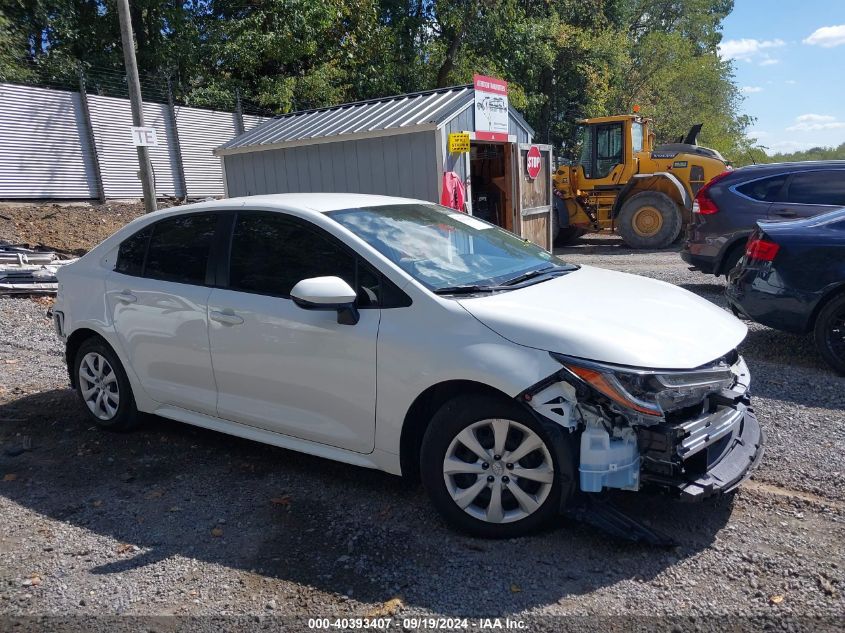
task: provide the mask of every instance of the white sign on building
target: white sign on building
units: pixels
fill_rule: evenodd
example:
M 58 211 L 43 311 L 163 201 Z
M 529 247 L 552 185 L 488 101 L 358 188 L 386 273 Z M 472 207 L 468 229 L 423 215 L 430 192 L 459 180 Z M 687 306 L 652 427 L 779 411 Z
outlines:
M 507 82 L 491 77 L 480 75 L 474 75 L 475 120 L 476 140 L 491 140 L 507 142 L 509 128 Z

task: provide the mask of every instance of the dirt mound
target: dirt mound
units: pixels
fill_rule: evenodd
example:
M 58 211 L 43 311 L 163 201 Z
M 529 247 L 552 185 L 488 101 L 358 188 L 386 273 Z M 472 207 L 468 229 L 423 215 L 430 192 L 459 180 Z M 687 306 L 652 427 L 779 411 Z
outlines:
M 139 203 L 123 203 L 112 202 L 100 205 L 61 204 L 55 203 L 33 204 L 21 204 L 7 203 L 0 205 L 0 242 L 27 246 L 33 248 L 50 250 L 69 255 L 81 255 L 129 222 L 143 214 L 143 205 Z M 170 205 L 166 203 L 160 203 L 159 209 Z

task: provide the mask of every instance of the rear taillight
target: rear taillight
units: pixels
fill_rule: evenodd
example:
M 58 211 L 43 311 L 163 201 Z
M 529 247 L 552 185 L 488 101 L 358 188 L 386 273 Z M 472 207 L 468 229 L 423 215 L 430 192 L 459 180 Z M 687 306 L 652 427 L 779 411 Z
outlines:
M 746 259 L 767 262 L 772 262 L 777 254 L 780 248 L 778 244 L 770 240 L 764 236 L 753 236 L 748 242 L 746 248 Z
M 704 185 L 701 188 L 696 195 L 693 207 L 693 213 L 705 215 L 718 213 L 719 209 L 708 192 L 711 186 L 732 172 L 730 171 L 724 171 L 714 177 Z

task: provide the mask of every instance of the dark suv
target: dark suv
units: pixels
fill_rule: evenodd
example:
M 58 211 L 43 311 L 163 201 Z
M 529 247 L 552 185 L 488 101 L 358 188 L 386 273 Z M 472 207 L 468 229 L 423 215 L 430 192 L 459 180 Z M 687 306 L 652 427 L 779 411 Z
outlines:
M 700 189 L 696 196 L 686 242 L 681 252 L 682 259 L 705 274 L 725 275 L 735 267 L 744 252 L 747 239 L 755 228 L 757 220 L 774 221 L 807 217 L 845 206 L 845 161 L 819 161 L 757 165 L 726 172 L 715 177 Z

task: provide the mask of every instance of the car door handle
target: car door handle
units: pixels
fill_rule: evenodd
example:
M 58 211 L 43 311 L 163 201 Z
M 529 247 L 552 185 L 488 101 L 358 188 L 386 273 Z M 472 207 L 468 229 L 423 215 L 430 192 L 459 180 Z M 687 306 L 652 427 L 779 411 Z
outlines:
M 780 217 L 788 218 L 797 217 L 798 214 L 794 211 L 786 209 L 780 209 L 773 212 L 773 215 Z
M 238 325 L 244 322 L 243 318 L 231 312 L 215 311 L 210 311 L 210 318 L 215 321 L 228 325 Z
M 127 290 L 123 290 L 115 295 L 117 300 L 126 303 L 133 303 L 137 302 L 137 298 L 131 291 Z

